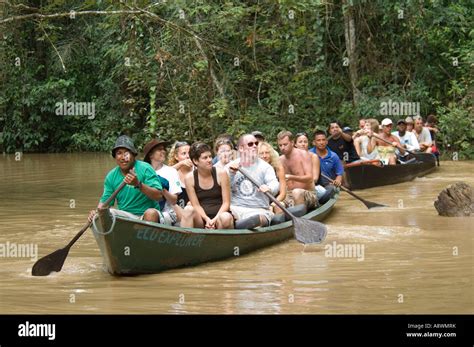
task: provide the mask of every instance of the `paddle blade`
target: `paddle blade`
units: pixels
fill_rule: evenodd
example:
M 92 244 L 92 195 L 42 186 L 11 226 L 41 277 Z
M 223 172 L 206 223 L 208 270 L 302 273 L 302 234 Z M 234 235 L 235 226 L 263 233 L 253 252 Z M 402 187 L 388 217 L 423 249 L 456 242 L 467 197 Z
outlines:
M 386 205 L 380 204 L 373 202 L 365 200 L 361 200 L 365 205 L 368 209 L 380 207 L 389 207 Z
M 327 227 L 322 223 L 315 221 L 307 219 L 301 218 L 294 218 L 293 220 L 295 232 L 295 238 L 300 242 L 304 244 L 309 244 L 320 243 L 326 238 L 327 232 Z
M 59 249 L 52 253 L 39 259 L 33 266 L 32 271 L 32 276 L 45 276 L 49 275 L 53 271 L 57 272 L 61 271 L 62 267 L 67 256 L 69 251 L 70 247 L 64 247 L 66 248 Z

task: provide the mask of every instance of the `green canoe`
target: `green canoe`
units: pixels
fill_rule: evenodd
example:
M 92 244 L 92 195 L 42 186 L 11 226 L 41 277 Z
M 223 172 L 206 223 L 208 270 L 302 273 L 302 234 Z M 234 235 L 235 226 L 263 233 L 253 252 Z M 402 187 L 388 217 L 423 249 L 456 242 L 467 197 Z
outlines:
M 149 222 L 113 215 L 107 209 L 100 212 L 93 224 L 92 229 L 105 263 L 108 272 L 113 275 L 131 275 L 162 272 L 169 269 L 195 265 L 202 263 L 235 257 L 265 247 L 278 243 L 293 237 L 293 223 L 289 221 L 279 224 L 254 230 L 240 229 L 210 231 L 205 229 L 183 228 Z M 302 217 L 314 220 L 322 220 L 332 211 L 340 193 L 336 193 L 328 202 Z

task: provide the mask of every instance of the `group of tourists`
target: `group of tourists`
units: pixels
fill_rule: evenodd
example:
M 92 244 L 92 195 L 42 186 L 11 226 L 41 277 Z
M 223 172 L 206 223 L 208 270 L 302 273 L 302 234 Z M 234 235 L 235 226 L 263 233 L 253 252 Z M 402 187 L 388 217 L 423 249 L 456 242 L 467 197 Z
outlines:
M 330 123 L 327 136 L 325 131 L 317 130 L 312 137 L 313 148 L 309 148 L 310 136 L 305 132 L 294 134 L 289 131 L 281 131 L 276 139 L 280 155 L 259 131 L 242 135 L 235 144 L 232 135 L 224 134 L 217 137 L 212 148 L 202 141 L 191 144 L 184 141 L 170 142 L 154 138 L 143 146 L 143 160 L 137 160 L 138 153 L 132 140 L 126 135 L 119 136 L 112 150 L 117 166 L 108 173 L 105 179 L 103 194 L 98 205 L 99 210 L 122 183 L 127 183 L 116 195 L 117 209 L 110 209 L 111 213 L 130 218 L 190 228 L 221 229 L 263 227 L 285 220 L 285 215 L 280 207 L 269 199 L 268 194 L 272 195 L 285 207 L 303 214 L 328 201 L 343 181 L 344 165 L 360 161 L 382 161 L 386 164 L 396 164 L 397 158 L 405 156 L 409 150 L 430 153 L 433 149 L 433 142 L 430 132 L 437 132 L 436 119 L 431 118 L 429 126 L 424 126 L 422 118 L 408 118 L 397 121 L 397 131 L 392 132 L 392 121 L 386 117 L 380 125 L 376 119 L 364 119 L 360 121 L 359 129 L 355 132 L 336 121 Z M 88 217 L 92 221 L 97 211 L 93 210 Z
M 118 138 L 112 150 L 117 166 L 108 173 L 104 182 L 104 191 L 97 209 L 102 208 L 105 202 L 123 182 L 127 183 L 116 195 L 117 209 L 111 209 L 111 213 L 130 218 L 184 227 L 213 229 L 250 228 L 271 225 L 275 215 L 280 215 L 280 222 L 285 220 L 283 212 L 266 194 L 271 194 L 287 208 L 298 207 L 303 214 L 329 199 L 334 192 L 329 181 L 320 182 L 320 170 L 332 177 L 336 186 L 341 184 L 342 172 L 333 169 L 325 158 L 320 159 L 319 154 L 331 157 L 325 151 L 309 152 L 307 135 L 299 133 L 296 138 L 289 130 L 278 133 L 277 141 L 281 156 L 260 132 L 242 135 L 235 145 L 232 136 L 225 134 L 216 139 L 213 149 L 203 142 L 189 143 L 182 141 L 175 142 L 171 147 L 168 141 L 153 139 L 143 146 L 143 160 L 137 160 L 138 153 L 130 137 L 123 135 Z M 93 220 L 96 210 L 90 212 L 89 220 Z
M 439 130 L 436 125 L 438 119 L 433 115 L 429 115 L 425 124 L 421 116 L 411 117 L 404 119 L 398 119 L 396 126 L 396 131 L 393 130 L 394 125 L 390 118 L 384 118 L 380 124 L 375 118 L 363 119 L 359 120 L 359 129 L 354 132 L 348 127 L 342 128 L 338 122 L 334 122 L 330 124 L 329 129 L 330 138 L 328 142 L 328 147 L 338 155 L 339 159 L 346 163 L 354 163 L 362 161 L 377 161 L 381 162 L 385 165 L 395 165 L 398 163 L 404 164 L 410 152 L 427 153 L 439 154 L 436 146 L 435 137 Z

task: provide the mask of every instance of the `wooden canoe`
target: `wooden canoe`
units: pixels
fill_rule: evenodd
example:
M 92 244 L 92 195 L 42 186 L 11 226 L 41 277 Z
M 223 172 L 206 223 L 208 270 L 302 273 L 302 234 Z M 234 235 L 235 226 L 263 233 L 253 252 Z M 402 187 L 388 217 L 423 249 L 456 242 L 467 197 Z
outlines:
M 364 189 L 379 186 L 395 184 L 405 182 L 421 176 L 425 175 L 435 169 L 436 165 L 435 156 L 431 154 L 421 153 L 416 155 L 416 161 L 408 164 L 386 165 L 381 167 L 374 165 L 356 165 L 345 168 L 345 175 L 344 173 L 345 184 L 350 190 Z
M 91 228 L 98 244 L 107 270 L 111 275 L 133 275 L 159 272 L 170 269 L 196 265 L 202 263 L 236 257 L 292 238 L 294 233 L 292 221 L 253 230 L 244 229 L 220 230 L 209 231 L 205 229 L 185 228 L 171 226 L 111 215 L 108 209 L 100 212 Z M 339 196 L 338 191 L 328 202 L 302 217 L 320 221 L 324 219 L 332 210 Z

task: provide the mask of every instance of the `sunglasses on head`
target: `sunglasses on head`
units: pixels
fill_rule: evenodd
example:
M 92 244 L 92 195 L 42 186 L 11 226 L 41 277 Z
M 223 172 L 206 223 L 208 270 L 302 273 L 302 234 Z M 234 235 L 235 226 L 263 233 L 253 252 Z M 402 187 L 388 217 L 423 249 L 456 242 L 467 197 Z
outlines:
M 247 145 L 249 147 L 254 147 L 252 146 L 258 147 L 259 143 L 259 141 L 254 141 L 256 142 L 248 142 Z
M 176 148 L 178 148 L 184 146 L 189 146 L 189 144 L 185 141 L 179 141 L 181 142 L 176 142 L 175 147 Z

